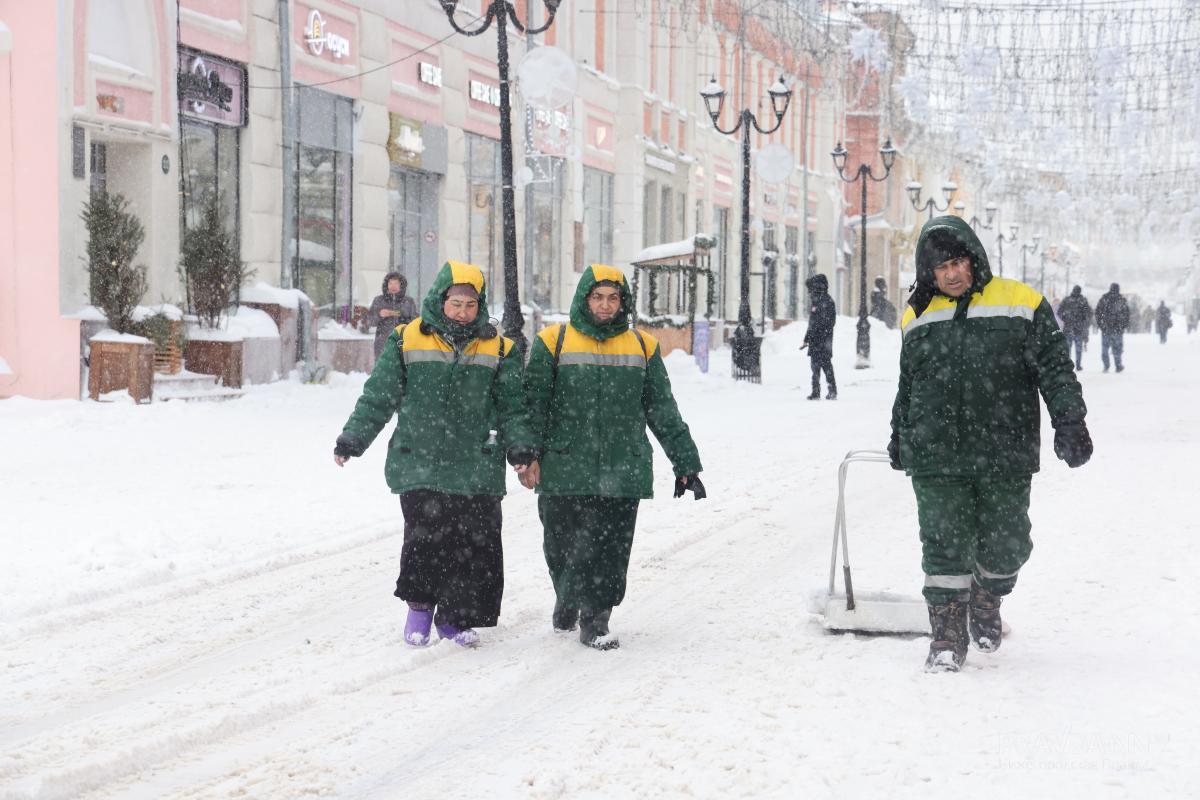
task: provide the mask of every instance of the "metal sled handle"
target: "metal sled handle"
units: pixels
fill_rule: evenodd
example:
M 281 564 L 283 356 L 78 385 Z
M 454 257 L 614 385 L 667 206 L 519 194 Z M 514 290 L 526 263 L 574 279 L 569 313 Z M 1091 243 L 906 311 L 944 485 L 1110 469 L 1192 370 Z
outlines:
M 854 600 L 848 552 L 848 540 L 845 517 L 845 483 L 849 464 L 856 462 L 883 462 L 890 463 L 890 456 L 885 451 L 866 449 L 850 450 L 839 465 L 838 476 L 838 499 L 835 517 L 828 595 L 832 596 L 835 590 L 839 538 L 842 546 L 843 574 L 846 592 L 847 610 L 854 610 Z

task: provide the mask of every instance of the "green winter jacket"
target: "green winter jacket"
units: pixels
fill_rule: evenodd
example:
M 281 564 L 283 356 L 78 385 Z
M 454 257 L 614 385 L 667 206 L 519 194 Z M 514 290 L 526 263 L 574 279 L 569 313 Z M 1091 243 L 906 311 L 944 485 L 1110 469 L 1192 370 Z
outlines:
M 361 455 L 395 414 L 399 417 L 389 442 L 384 475 L 393 493 L 425 488 L 451 494 L 504 496 L 506 447 L 516 444 L 531 446 L 522 403 L 520 354 L 509 339 L 497 335 L 486 315 L 486 293 L 482 272 L 473 265 L 450 261 L 441 268 L 422 305 L 422 316 L 393 330 L 338 441 L 349 442 L 352 455 Z M 464 327 L 444 318 L 442 310 L 445 294 L 452 284 L 471 284 L 479 294 L 481 312 L 474 323 Z
M 628 320 L 633 303 L 624 275 L 612 266 L 592 265 L 582 274 L 571 306 L 570 321 L 564 334 L 555 378 L 554 356 L 562 325 L 544 328 L 533 341 L 524 380 L 531 432 L 542 453 L 540 493 L 548 495 L 589 495 L 631 498 L 653 497 L 652 449 L 645 431 L 648 425 L 673 465 L 676 477 L 700 473 L 702 468 L 695 443 L 679 412 L 656 338 L 630 329 Z M 620 286 L 621 310 L 611 323 L 597 325 L 587 308 L 587 295 L 599 280 L 612 280 Z
M 901 323 L 903 333 L 899 385 L 892 412 L 892 431 L 899 439 L 900 463 L 910 475 L 1030 474 L 1039 470 L 1040 428 L 1039 390 L 1054 426 L 1084 421 L 1086 408 L 1065 340 L 1048 302 L 1040 293 L 1017 281 L 992 276 L 984 248 L 967 223 L 955 216 L 940 216 L 924 225 L 916 248 L 917 286 Z M 974 284 L 962 298 L 954 299 L 937 292 L 932 268 L 955 249 L 960 253 L 964 247 L 974 260 Z

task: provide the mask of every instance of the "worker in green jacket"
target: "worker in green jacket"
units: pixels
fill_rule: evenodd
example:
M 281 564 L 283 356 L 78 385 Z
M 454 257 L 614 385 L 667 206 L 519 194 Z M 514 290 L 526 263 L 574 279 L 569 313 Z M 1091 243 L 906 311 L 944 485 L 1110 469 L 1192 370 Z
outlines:
M 503 590 L 503 571 L 501 498 L 505 493 L 505 451 L 531 447 L 524 421 L 520 354 L 509 339 L 499 336 L 486 317 L 486 289 L 480 268 L 451 260 L 442 267 L 424 300 L 420 317 L 393 330 L 335 446 L 335 462 L 342 467 L 348 458 L 361 455 L 395 414 L 398 420 L 389 442 L 384 476 L 392 492 L 399 494 L 405 524 L 400 570 L 394 594 L 409 604 L 404 640 L 415 647 L 428 644 L 435 614 L 439 636 L 470 648 L 479 642 L 475 628 L 497 625 Z
M 1032 474 L 1039 469 L 1039 391 L 1044 399 L 1054 430 L 1054 452 L 1072 468 L 1086 464 L 1094 449 L 1085 422 L 1086 408 L 1065 341 L 1047 299 L 1029 286 L 991 274 L 985 249 L 967 223 L 953 215 L 933 218 L 922 229 L 916 249 L 917 281 L 901 323 L 903 333 L 899 385 L 891 417 L 892 434 L 888 449 L 893 467 L 910 474 L 917 500 L 925 586 L 933 639 L 925 665 L 928 671 L 959 671 L 971 642 L 982 652 L 993 652 L 1001 644 L 1000 602 L 1011 591 L 1032 549 L 1028 512 Z
M 569 324 L 548 326 L 534 339 L 526 372 L 525 390 L 537 460 L 518 468 L 523 485 L 537 487 L 545 556 L 557 598 L 551 623 L 559 631 L 573 630 L 578 620 L 581 643 L 604 651 L 620 645 L 608 628 L 611 609 L 623 600 L 639 500 L 652 498 L 652 450 L 645 431 L 648 425 L 674 466 L 676 498 L 691 490 L 697 500 L 706 496 L 699 475 L 702 468 L 695 443 L 679 412 L 656 338 L 630 327 L 633 302 L 624 274 L 611 266 L 591 265 L 581 276 L 571 307 Z

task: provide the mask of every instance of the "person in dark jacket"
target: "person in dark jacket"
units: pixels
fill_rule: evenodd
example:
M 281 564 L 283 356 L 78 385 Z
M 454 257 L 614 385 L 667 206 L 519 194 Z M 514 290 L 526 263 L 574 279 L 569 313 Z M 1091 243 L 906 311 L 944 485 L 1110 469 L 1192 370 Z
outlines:
M 832 400 L 837 399 L 837 389 L 832 363 L 832 346 L 833 332 L 836 321 L 836 309 L 835 304 L 828 292 L 828 280 L 824 274 L 815 274 L 804 283 L 812 298 L 808 327 L 806 331 L 801 349 L 807 349 L 812 373 L 812 391 L 807 400 L 820 400 L 820 373 L 824 370 L 828 390 L 826 398 Z
M 1092 318 L 1092 310 L 1087 300 L 1082 294 L 1081 286 L 1076 285 L 1069 296 L 1063 300 L 1059 307 L 1058 312 L 1059 317 L 1062 321 L 1062 330 L 1067 343 L 1069 353 L 1073 347 L 1076 371 L 1082 369 L 1081 361 L 1083 348 L 1088 339 Z
M 870 316 L 880 319 L 890 329 L 894 329 L 897 321 L 897 314 L 896 309 L 887 296 L 887 284 L 884 278 L 878 276 L 875 280 L 875 288 L 870 297 Z
M 1161 301 L 1156 313 L 1156 329 L 1160 338 L 1160 343 L 1166 343 L 1168 331 L 1173 324 L 1171 310 L 1166 306 L 1165 301 Z
M 928 671 L 959 671 L 971 642 L 983 653 L 999 648 L 1002 632 L 999 609 L 1002 599 L 1011 592 L 1032 549 L 1028 511 L 1032 476 L 1039 468 L 1040 391 L 1055 430 L 1054 453 L 1072 468 L 1082 466 L 1092 455 L 1092 442 L 1085 422 L 1086 408 L 1064 339 L 1047 300 L 1030 286 L 991 274 L 986 252 L 968 223 L 953 215 L 932 218 L 922 229 L 916 248 L 917 281 L 901 324 L 903 334 L 899 384 L 893 408 L 888 452 L 893 466 L 911 476 L 918 507 L 925 596 L 933 637 L 925 664 Z
M 1095 321 L 1101 333 L 1101 355 L 1104 373 L 1109 371 L 1109 352 L 1111 349 L 1117 373 L 1123 371 L 1122 355 L 1123 351 L 1123 337 L 1130 324 L 1130 312 L 1128 303 L 1120 293 L 1119 284 L 1114 282 L 1107 293 L 1100 298 L 1095 309 Z
M 374 298 L 368 312 L 367 325 L 375 327 L 374 352 L 376 360 L 378 359 L 390 335 L 398 326 L 406 324 L 416 318 L 417 312 L 415 301 L 406 295 L 407 279 L 398 272 L 389 272 L 385 277 L 382 284 L 382 293 Z
M 697 447 L 677 406 L 657 339 L 631 326 L 633 299 L 624 275 L 612 266 L 592 264 L 582 274 L 571 305 L 569 324 L 547 326 L 532 341 L 525 383 L 529 423 L 536 442 L 536 459 L 517 468 L 523 486 L 537 489 L 539 514 L 544 530 L 544 554 L 556 597 L 551 623 L 558 632 L 572 631 L 578 622 L 580 643 L 600 651 L 619 647 L 619 639 L 608 630 L 612 608 L 623 601 L 639 503 L 653 496 L 652 452 L 646 429 L 653 433 L 674 468 L 674 497 L 691 490 L 698 501 L 705 496 Z
M 425 646 L 435 620 L 439 636 L 469 648 L 479 643 L 475 628 L 496 626 L 503 592 L 503 569 L 501 500 L 505 493 L 505 458 L 531 449 L 523 403 L 521 354 L 509 339 L 499 336 L 481 309 L 487 308 L 483 272 L 476 266 L 450 260 L 441 269 L 423 303 L 422 315 L 393 331 L 337 441 L 333 456 L 339 467 L 363 453 L 394 416 L 397 423 L 388 443 L 385 476 L 389 488 L 399 496 L 404 519 L 404 538 L 395 595 L 409 604 L 404 639 L 410 646 Z

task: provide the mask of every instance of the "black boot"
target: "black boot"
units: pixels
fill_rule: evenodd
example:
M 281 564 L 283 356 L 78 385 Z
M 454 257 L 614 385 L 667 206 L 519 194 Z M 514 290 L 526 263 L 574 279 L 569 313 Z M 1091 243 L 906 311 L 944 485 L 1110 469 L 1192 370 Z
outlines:
M 999 608 L 1003 598 L 990 592 L 977 584 L 973 583 L 971 591 L 969 629 L 971 643 L 982 652 L 989 653 L 994 652 L 1000 647 L 1002 638 L 1002 622 Z
M 838 396 L 836 386 L 831 384 L 828 388 L 826 399 L 831 400 L 836 400 Z
M 619 640 L 614 636 L 610 634 L 608 625 L 611 613 L 611 607 L 593 612 L 586 610 L 581 610 L 579 619 L 580 631 L 580 640 L 583 645 L 599 650 L 611 650 L 619 647 Z
M 565 607 L 560 600 L 556 600 L 552 616 L 552 622 L 553 628 L 557 631 L 568 632 L 575 629 L 579 615 L 579 609 Z
M 932 640 L 925 666 L 926 672 L 958 672 L 965 660 L 969 643 L 968 619 L 969 595 L 964 591 L 960 596 L 944 604 L 929 604 L 928 608 L 931 627 Z
M 814 383 L 813 388 L 811 394 L 806 398 L 809 400 L 817 400 L 821 399 L 820 391 L 818 383 Z

